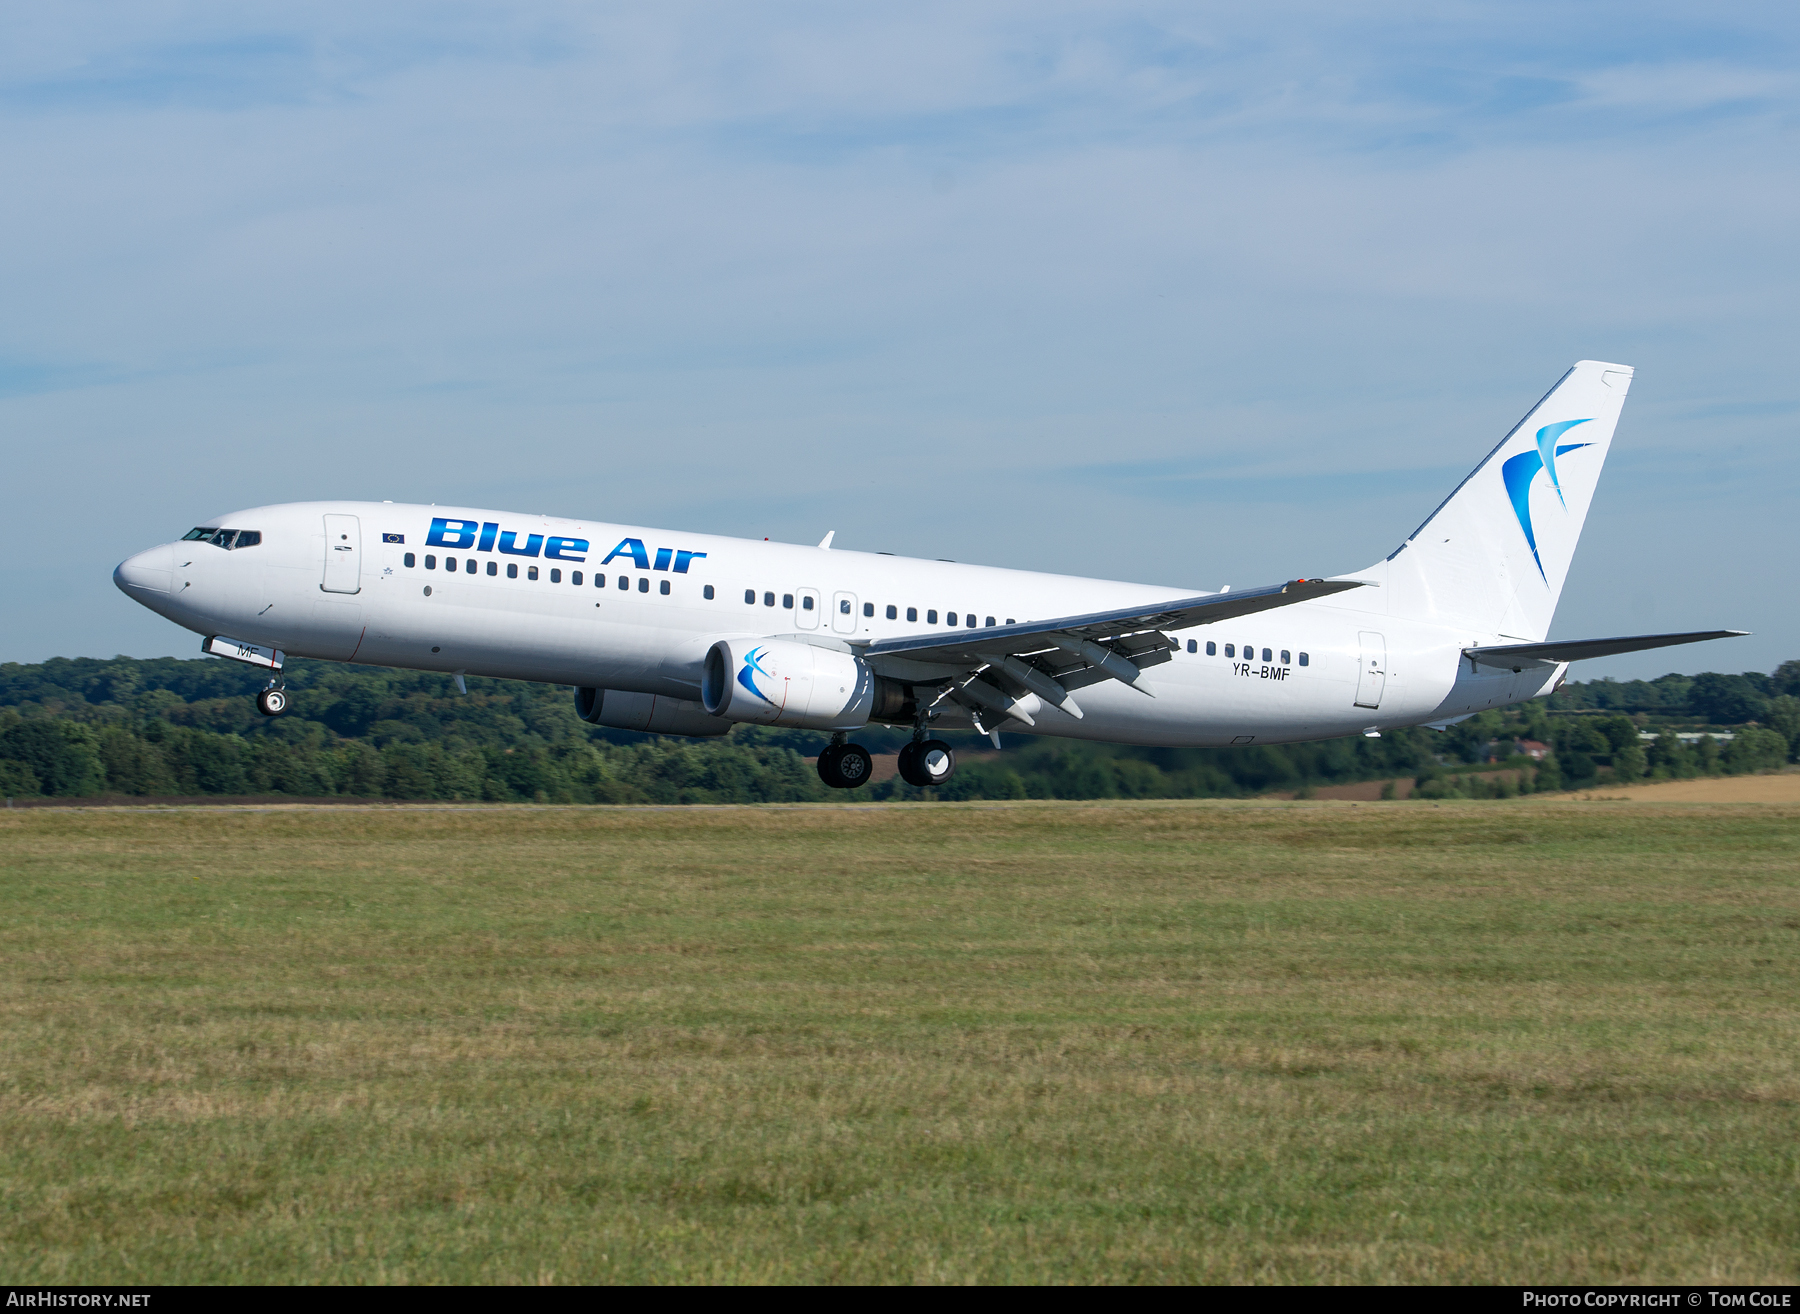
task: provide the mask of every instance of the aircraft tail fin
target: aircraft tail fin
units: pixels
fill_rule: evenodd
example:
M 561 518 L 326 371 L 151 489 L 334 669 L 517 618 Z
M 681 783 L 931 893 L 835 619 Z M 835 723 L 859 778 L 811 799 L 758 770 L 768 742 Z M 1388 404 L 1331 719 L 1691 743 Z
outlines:
M 1382 579 L 1388 613 L 1466 627 L 1472 631 L 1537 642 L 1547 634 L 1633 374 L 1630 366 L 1583 360 L 1575 364 L 1398 549 L 1369 573 Z

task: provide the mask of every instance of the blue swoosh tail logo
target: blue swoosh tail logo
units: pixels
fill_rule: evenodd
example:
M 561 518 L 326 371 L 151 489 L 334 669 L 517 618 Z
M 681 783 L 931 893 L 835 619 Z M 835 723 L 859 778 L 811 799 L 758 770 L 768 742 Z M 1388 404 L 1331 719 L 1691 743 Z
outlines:
M 1555 462 L 1557 457 L 1592 444 L 1580 443 L 1558 445 L 1556 440 L 1575 426 L 1590 422 L 1592 417 L 1546 425 L 1536 433 L 1537 447 L 1509 458 L 1502 466 L 1503 484 L 1542 578 L 1548 581 L 1540 558 L 1529 502 L 1529 491 L 1539 471 L 1546 471 L 1561 503 L 1566 507 Z
M 1580 424 L 1591 422 L 1591 418 L 1560 422 L 1541 428 L 1537 434 L 1537 447 L 1543 467 L 1548 473 L 1559 500 L 1566 508 L 1555 463 L 1556 456 L 1580 446 L 1586 446 L 1591 444 L 1578 444 L 1556 448 L 1556 441 L 1568 430 Z

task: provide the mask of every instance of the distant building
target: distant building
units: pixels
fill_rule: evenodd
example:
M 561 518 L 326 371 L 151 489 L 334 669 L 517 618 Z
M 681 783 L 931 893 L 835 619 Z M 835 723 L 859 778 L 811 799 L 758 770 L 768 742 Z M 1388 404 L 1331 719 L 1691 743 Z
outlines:
M 1535 760 L 1542 760 L 1551 752 L 1549 746 L 1539 741 L 1528 739 L 1520 739 L 1515 742 L 1514 752 Z
M 1684 746 L 1693 747 L 1702 739 L 1709 737 L 1719 744 L 1729 743 L 1734 740 L 1735 734 L 1731 732 L 1675 732 L 1675 736 Z M 1639 734 L 1640 741 L 1653 742 L 1660 738 L 1660 733 L 1644 731 Z

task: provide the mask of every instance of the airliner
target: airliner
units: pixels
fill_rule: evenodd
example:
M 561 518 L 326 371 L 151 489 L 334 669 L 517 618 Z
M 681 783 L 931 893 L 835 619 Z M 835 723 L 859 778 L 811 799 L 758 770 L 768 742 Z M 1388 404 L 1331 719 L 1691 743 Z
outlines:
M 113 577 L 125 595 L 202 637 L 201 651 L 268 670 L 256 707 L 272 717 L 288 705 L 281 673 L 289 656 L 447 673 L 549 682 L 572 687 L 578 715 L 598 726 L 669 735 L 722 736 L 740 723 L 828 731 L 817 769 L 828 785 L 852 789 L 870 779 L 871 754 L 850 737 L 871 724 L 911 729 L 897 766 L 905 781 L 928 789 L 950 779 L 956 758 L 942 730 L 1009 731 L 1159 747 L 1272 744 L 1449 724 L 1553 691 L 1572 661 L 1743 634 L 1733 629 L 1547 642 L 1548 630 L 1632 377 L 1630 366 L 1578 361 L 1396 550 L 1361 572 L 1219 591 L 1103 580 L 835 549 L 830 533 L 815 547 L 482 508 L 344 501 L 277 504 L 212 517 L 180 538 L 122 561 Z

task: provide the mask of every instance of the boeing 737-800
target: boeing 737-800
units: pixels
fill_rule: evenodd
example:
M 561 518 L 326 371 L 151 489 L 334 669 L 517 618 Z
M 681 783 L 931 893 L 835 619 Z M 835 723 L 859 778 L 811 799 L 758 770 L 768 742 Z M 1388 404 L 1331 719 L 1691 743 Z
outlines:
M 116 567 L 115 582 L 128 596 L 203 637 L 202 651 L 269 669 L 258 709 L 275 716 L 287 705 L 280 673 L 287 656 L 569 684 L 581 717 L 597 725 L 672 735 L 724 735 L 738 722 L 831 731 L 818 768 L 827 783 L 848 789 L 869 779 L 870 754 L 848 737 L 872 722 L 912 729 L 899 770 L 915 786 L 940 785 L 954 771 L 954 754 L 933 730 L 965 727 L 996 738 L 1000 729 L 1144 745 L 1270 744 L 1448 723 L 1554 689 L 1571 661 L 1743 633 L 1727 630 L 1551 642 L 1545 639 L 1634 372 L 1621 364 L 1579 361 L 1393 554 L 1354 574 L 1215 593 L 831 549 L 831 534 L 817 548 L 476 508 L 354 502 L 274 504 L 212 518 L 177 541 L 137 554 Z

